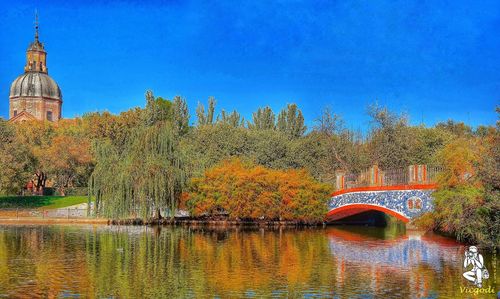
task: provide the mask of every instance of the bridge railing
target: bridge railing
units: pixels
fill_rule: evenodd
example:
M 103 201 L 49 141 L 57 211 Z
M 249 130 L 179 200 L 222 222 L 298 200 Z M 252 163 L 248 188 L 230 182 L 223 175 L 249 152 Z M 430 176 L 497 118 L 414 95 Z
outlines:
M 427 166 L 428 179 L 431 183 L 435 183 L 437 182 L 437 178 L 440 172 L 444 171 L 443 167 L 439 166 Z
M 438 166 L 418 165 L 412 165 L 405 168 L 382 170 L 375 165 L 363 172 L 354 174 L 355 173 L 346 174 L 342 172 L 337 172 L 337 181 L 336 186 L 337 190 L 352 189 L 352 188 L 371 187 L 401 186 L 416 185 L 431 185 L 436 183 L 437 176 L 440 171 L 442 171 L 442 168 Z

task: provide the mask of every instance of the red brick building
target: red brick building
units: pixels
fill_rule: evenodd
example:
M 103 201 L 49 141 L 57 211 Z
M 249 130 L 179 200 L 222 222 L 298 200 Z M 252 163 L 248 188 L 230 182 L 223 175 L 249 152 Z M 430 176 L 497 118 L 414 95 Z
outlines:
M 29 46 L 26 53 L 26 64 L 24 68 L 24 73 L 15 79 L 11 85 L 9 98 L 10 102 L 9 117 L 11 122 L 15 122 L 27 120 L 37 120 L 58 121 L 62 116 L 62 94 L 60 89 L 56 82 L 48 75 L 48 69 L 46 63 L 47 52 L 45 51 L 43 43 L 40 42 L 38 36 L 38 21 L 36 17 L 35 34 L 35 39 Z

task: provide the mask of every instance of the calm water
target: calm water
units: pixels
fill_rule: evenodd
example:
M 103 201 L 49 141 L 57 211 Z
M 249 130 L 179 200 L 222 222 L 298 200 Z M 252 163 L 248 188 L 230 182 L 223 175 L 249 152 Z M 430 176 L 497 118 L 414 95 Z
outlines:
M 131 298 L 263 298 L 461 298 L 460 286 L 468 286 L 462 275 L 462 261 L 464 247 L 450 239 L 434 235 L 402 231 L 396 228 L 332 227 L 323 229 L 249 230 L 234 229 L 218 230 L 161 227 L 57 226 L 0 226 L 0 297 L 65 297 L 69 296 Z M 493 284 L 497 275 L 492 266 L 492 255 L 484 255 L 491 275 L 484 285 Z

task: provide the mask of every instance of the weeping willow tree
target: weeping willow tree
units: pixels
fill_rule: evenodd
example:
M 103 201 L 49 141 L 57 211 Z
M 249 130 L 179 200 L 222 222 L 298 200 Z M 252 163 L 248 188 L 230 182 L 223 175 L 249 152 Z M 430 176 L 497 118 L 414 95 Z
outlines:
M 155 122 L 151 122 L 151 114 L 156 109 L 147 98 L 153 94 L 146 93 L 148 105 L 144 111 L 144 121 L 142 125 L 132 129 L 123 147 L 117 147 L 110 141 L 100 141 L 94 145 L 94 149 L 96 160 L 96 166 L 90 178 L 89 187 L 90 195 L 95 198 L 95 211 L 97 215 L 115 219 L 131 217 L 137 217 L 148 218 L 154 215 L 155 218 L 162 218 L 161 210 L 169 210 L 172 217 L 178 205 L 182 191 L 187 179 L 183 156 L 180 150 L 170 121 L 162 120 Z

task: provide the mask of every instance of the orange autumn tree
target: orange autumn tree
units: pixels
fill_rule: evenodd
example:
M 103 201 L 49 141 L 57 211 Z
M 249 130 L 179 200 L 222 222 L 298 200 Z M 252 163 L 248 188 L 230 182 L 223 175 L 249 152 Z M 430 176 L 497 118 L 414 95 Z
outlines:
M 78 137 L 62 135 L 54 137 L 51 144 L 35 151 L 36 155 L 40 162 L 41 167 L 47 172 L 49 177 L 54 183 L 54 185 L 62 196 L 66 195 L 67 188 L 74 186 L 77 180 L 85 180 L 92 168 L 93 161 L 90 149 L 90 143 L 87 139 Z
M 205 172 L 204 176 L 192 179 L 189 193 L 184 198 L 184 204 L 194 216 L 211 215 L 223 212 L 227 213 L 230 219 L 244 219 L 291 220 L 307 222 L 316 222 L 322 220 L 327 210 L 326 204 L 332 190 L 329 185 L 316 182 L 306 170 L 278 170 L 270 169 L 234 158 L 221 163 Z
M 443 165 L 444 169 L 438 176 L 438 182 L 441 188 L 447 188 L 463 186 L 469 184 L 477 187 L 479 184 L 476 170 L 481 162 L 482 153 L 485 149 L 481 141 L 481 140 L 468 139 L 460 138 L 451 142 L 445 146 L 437 154 L 437 160 Z

